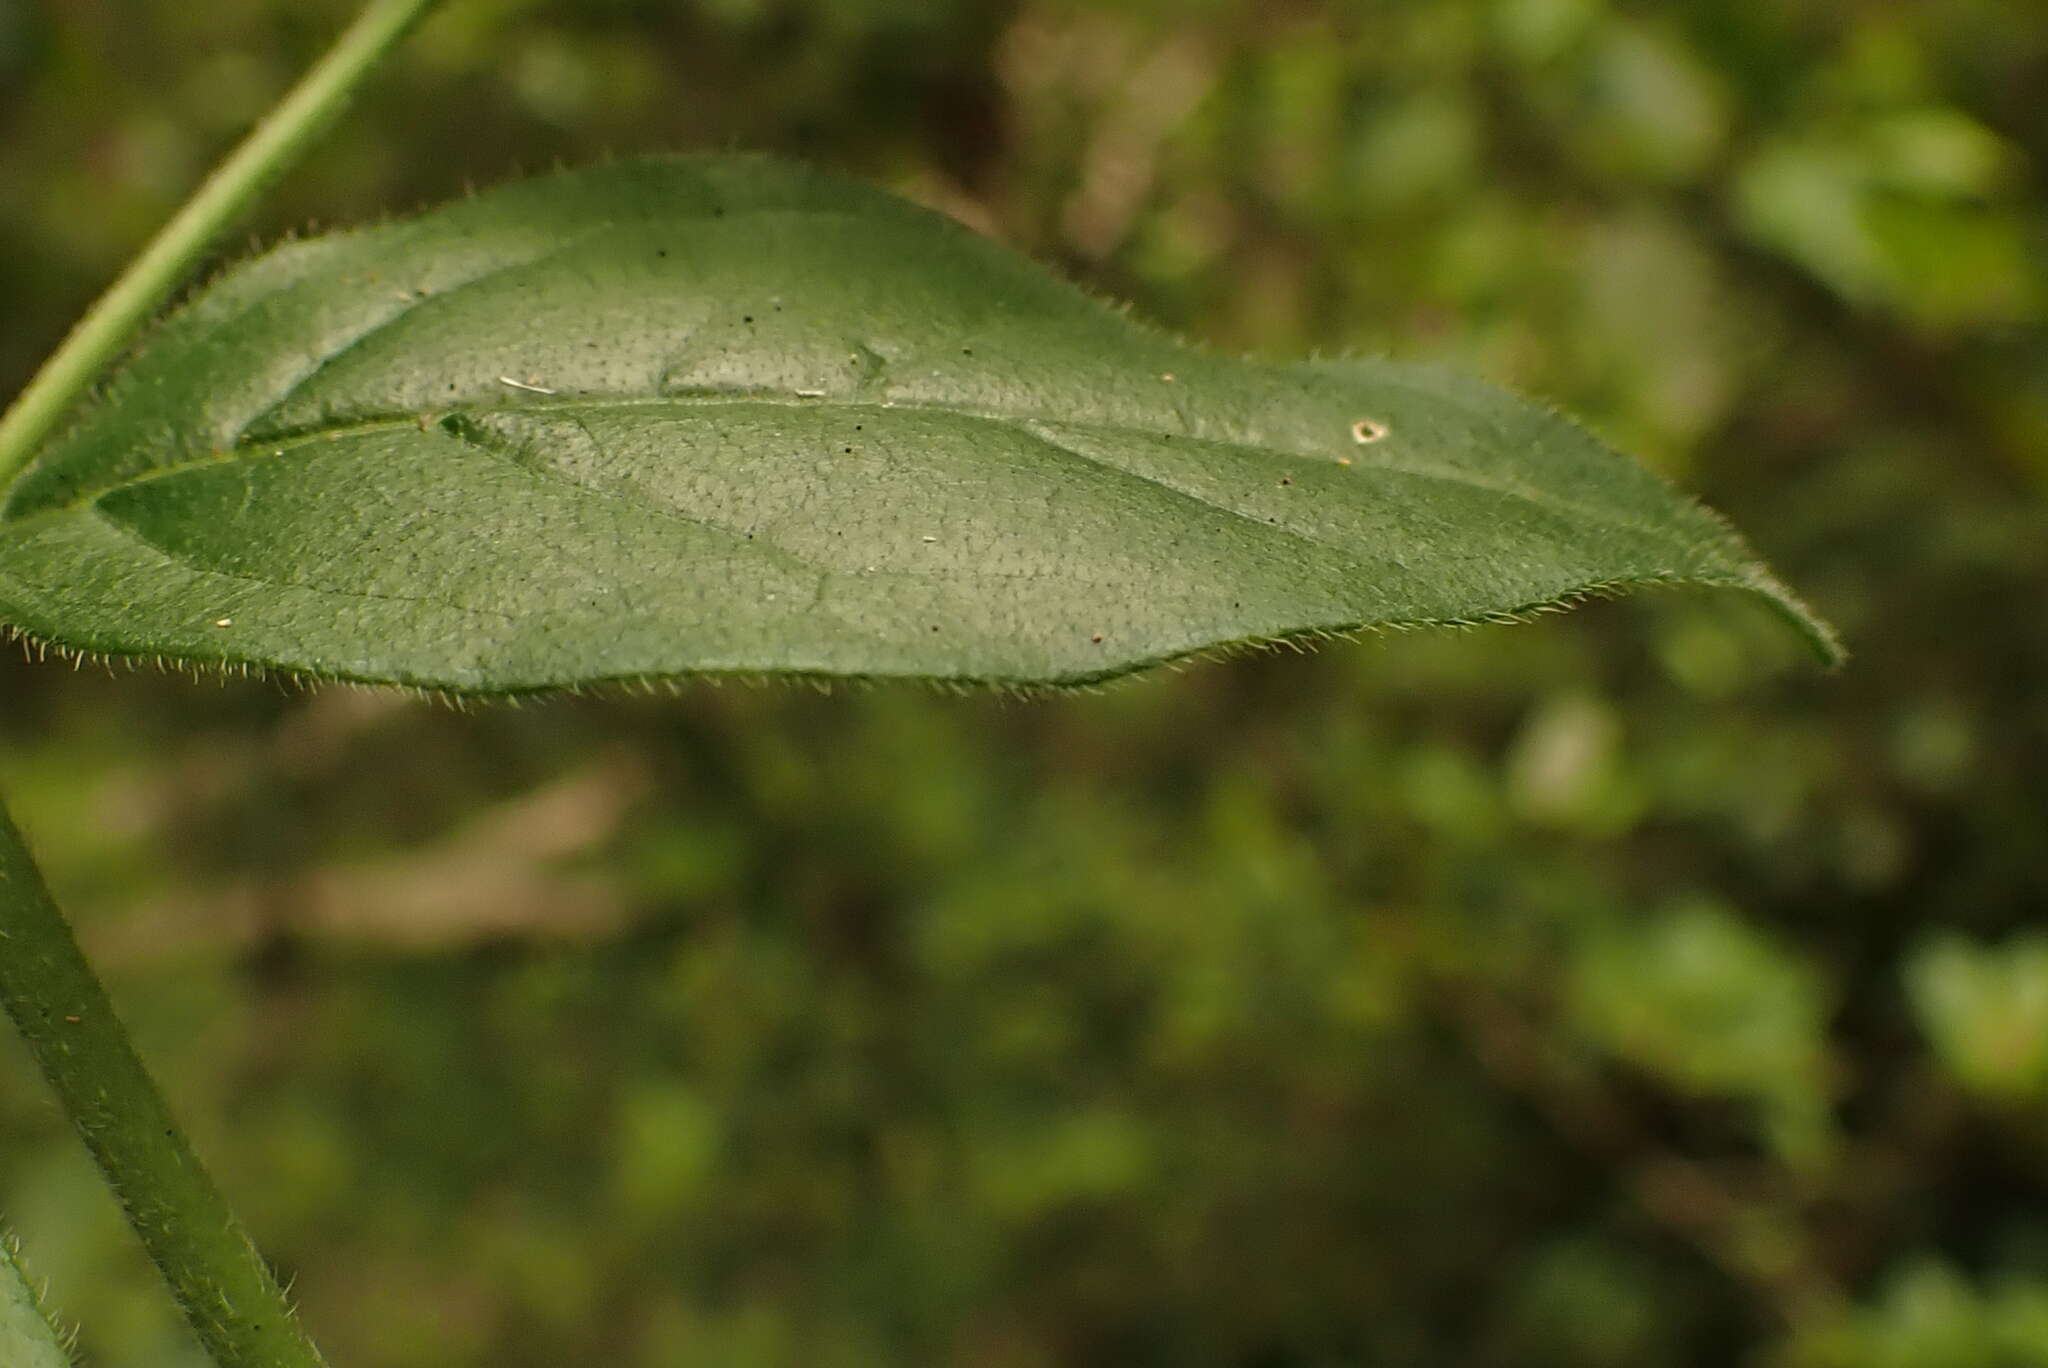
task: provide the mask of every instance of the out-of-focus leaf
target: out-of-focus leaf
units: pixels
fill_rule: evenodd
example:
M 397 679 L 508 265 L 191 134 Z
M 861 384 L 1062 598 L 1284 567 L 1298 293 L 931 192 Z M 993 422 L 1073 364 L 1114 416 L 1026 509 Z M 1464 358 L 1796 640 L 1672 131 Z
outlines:
M 1591 939 L 1575 966 L 1570 997 L 1579 1028 L 1596 1044 L 1687 1094 L 1747 1100 L 1759 1106 L 1770 1140 L 1789 1162 L 1809 1163 L 1823 1156 L 1832 1138 L 1826 1098 L 1825 994 L 1809 965 L 1749 927 L 1729 909 L 1702 898 L 1686 902 L 1642 924 L 1618 927 Z
M 1974 120 L 1942 105 L 1905 109 L 1862 127 L 1772 140 L 1756 152 L 1735 179 L 1735 213 L 1747 235 L 1803 267 L 1846 300 L 1901 313 L 1918 324 L 1939 329 L 2037 320 L 2048 296 L 2048 285 L 2032 243 L 2038 229 L 1999 194 L 2024 162 L 2017 151 Z
M 161 328 L 101 403 L 14 485 L 0 514 L 0 621 L 74 650 L 495 694 L 708 672 L 912 677 L 1018 685 L 1083 683 L 1205 650 L 1376 626 L 1482 622 L 1633 585 L 1688 582 L 1744 588 L 1770 600 L 1831 658 L 1833 638 L 1713 516 L 1558 416 L 1463 377 L 1379 361 L 1271 366 L 1214 356 L 1156 334 L 932 213 L 835 176 L 748 158 L 692 158 L 617 165 L 510 186 L 409 222 L 287 246 L 229 274 Z
M 1947 1262 L 1921 1258 L 1890 1275 L 1877 1300 L 1802 1328 L 1777 1360 L 1789 1368 L 1996 1368 L 2040 1362 L 2048 1355 L 2048 1291 L 2036 1278 L 2005 1278 L 1986 1290 L 1975 1287 Z
M 1950 934 L 1922 946 L 1907 966 L 1907 984 L 1913 1006 L 1941 1061 L 1958 1081 L 1975 1093 L 1997 1102 L 2018 1103 L 2039 1097 L 2048 1085 L 2048 938 L 2024 934 L 2002 947 L 1979 947 Z

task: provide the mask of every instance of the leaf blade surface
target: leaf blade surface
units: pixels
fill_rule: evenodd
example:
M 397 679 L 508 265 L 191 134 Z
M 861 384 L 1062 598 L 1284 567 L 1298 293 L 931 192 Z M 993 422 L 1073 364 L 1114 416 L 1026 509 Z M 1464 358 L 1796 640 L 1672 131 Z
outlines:
M 229 273 L 165 322 L 99 402 L 10 489 L 0 512 L 0 622 L 71 649 L 490 694 L 713 672 L 909 677 L 1016 685 L 1081 684 L 1205 650 L 1365 627 L 1482 621 L 1637 584 L 1688 582 L 1744 588 L 1772 602 L 1828 656 L 1834 639 L 1717 518 L 1562 418 L 1478 382 L 1390 361 L 1278 366 L 1219 357 L 1149 330 L 956 225 L 875 190 L 819 172 L 741 157 L 629 163 L 516 184 L 409 221 L 287 246 Z

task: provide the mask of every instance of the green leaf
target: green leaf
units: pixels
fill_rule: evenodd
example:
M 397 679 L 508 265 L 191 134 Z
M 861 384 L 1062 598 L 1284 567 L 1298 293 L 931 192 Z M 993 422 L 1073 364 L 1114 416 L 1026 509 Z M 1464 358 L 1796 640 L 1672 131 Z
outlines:
M 10 1368 L 70 1368 L 72 1359 L 35 1290 L 17 1262 L 11 1235 L 0 1234 L 0 1363 Z
M 1376 627 L 1492 620 L 1632 585 L 1678 581 L 1733 586 L 1765 596 L 1832 659 L 1834 639 L 1715 517 L 1558 416 L 1456 375 L 1379 361 L 1276 366 L 1216 356 L 1159 335 L 943 218 L 841 177 L 758 159 L 707 157 L 618 164 L 509 186 L 410 221 L 288 245 L 228 273 L 160 327 L 96 406 L 14 483 L 0 512 L 0 621 L 72 650 L 491 694 L 722 672 L 923 678 L 1022 685 L 1084 683 L 1215 648 Z

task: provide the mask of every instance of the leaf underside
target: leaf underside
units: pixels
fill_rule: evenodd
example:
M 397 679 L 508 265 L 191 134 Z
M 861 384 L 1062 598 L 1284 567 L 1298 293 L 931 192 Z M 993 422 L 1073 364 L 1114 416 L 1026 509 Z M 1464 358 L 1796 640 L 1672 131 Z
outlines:
M 1835 639 L 1716 517 L 1562 418 L 1478 381 L 1388 361 L 1271 365 L 1215 356 L 1152 331 L 944 218 L 835 175 L 756 159 L 707 156 L 626 163 L 515 184 L 408 221 L 291 244 L 231 271 L 162 324 L 93 408 L 9 489 L 0 513 L 0 623 L 69 650 L 492 695 L 715 672 L 916 678 L 1025 686 L 1087 683 L 1201 651 L 1360 628 L 1486 621 L 1633 585 L 1691 581 L 1761 594 L 1834 660 Z

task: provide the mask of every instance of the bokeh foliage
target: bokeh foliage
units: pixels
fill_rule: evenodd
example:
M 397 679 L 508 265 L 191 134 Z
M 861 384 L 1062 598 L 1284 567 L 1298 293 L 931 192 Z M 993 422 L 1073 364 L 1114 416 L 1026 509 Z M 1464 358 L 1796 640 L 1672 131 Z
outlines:
M 455 0 L 268 211 L 259 236 L 431 203 L 469 184 L 610 152 L 745 145 L 859 171 L 957 213 L 1174 327 L 1259 355 L 1354 352 L 1449 360 L 1558 401 L 1720 506 L 1851 641 L 1849 669 L 1815 676 L 1774 624 L 1721 597 L 1659 596 L 1513 627 L 1242 660 L 1060 700 L 731 687 L 460 714 L 382 697 L 0 663 L 0 777 L 197 1140 L 342 1364 L 1715 1364 L 1996 1368 L 2048 1359 L 2048 955 L 2043 949 L 2048 557 L 2048 12 L 2035 5 L 1447 0 L 1443 3 Z M 344 4 L 0 4 L 0 390 L 16 385 L 133 246 L 342 21 Z M 102 1365 L 192 1363 L 181 1328 L 26 1063 L 11 1046 L 0 1079 L 0 1189 L 32 1270 Z

